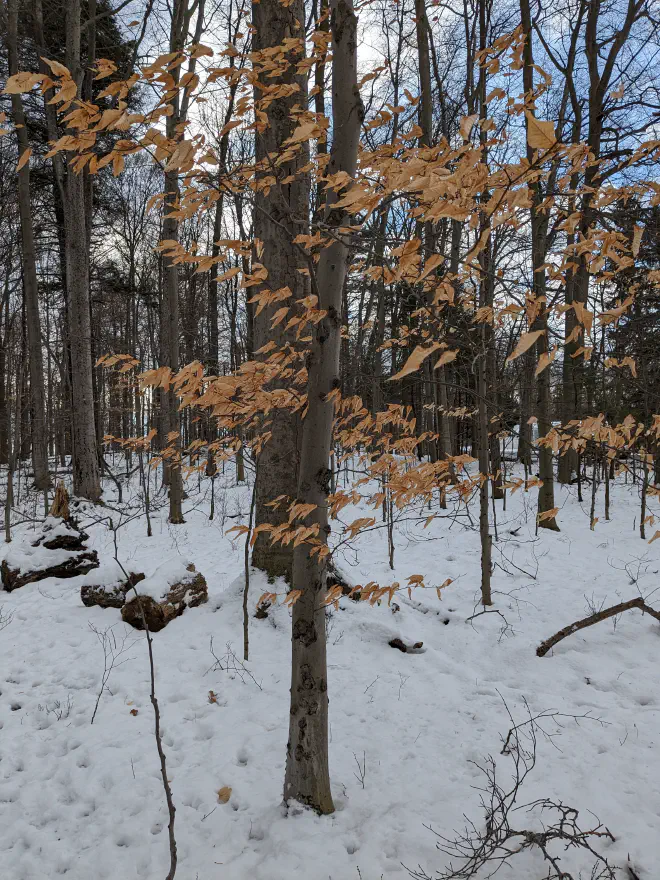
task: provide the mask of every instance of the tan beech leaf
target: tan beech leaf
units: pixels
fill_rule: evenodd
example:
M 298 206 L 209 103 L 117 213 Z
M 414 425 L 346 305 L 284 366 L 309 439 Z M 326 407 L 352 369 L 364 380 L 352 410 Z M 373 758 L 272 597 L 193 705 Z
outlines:
M 32 153 L 32 148 L 27 148 L 22 154 L 17 165 L 16 171 L 20 171 L 28 162 Z
M 555 507 L 538 515 L 538 522 L 542 522 L 551 519 L 555 517 L 559 511 L 559 507 Z
M 223 128 L 220 133 L 220 137 L 228 133 L 233 129 L 239 126 L 244 122 L 241 118 L 236 120 L 232 120 L 226 124 Z
M 631 356 L 627 356 L 622 359 L 621 364 L 622 367 L 627 366 L 629 367 L 633 377 L 637 378 L 636 362 Z
M 234 267 L 219 275 L 215 280 L 218 282 L 228 280 L 234 277 L 239 274 L 243 270 L 239 267 Z
M 531 331 L 526 333 L 521 336 L 513 352 L 507 357 L 506 362 L 510 362 L 516 359 L 526 352 L 545 332 L 545 330 L 540 330 L 536 331 Z
M 426 261 L 422 275 L 417 279 L 420 281 L 424 279 L 439 265 L 444 262 L 445 259 L 443 255 L 439 254 L 434 254 Z
M 548 352 L 544 352 L 540 357 L 535 372 L 535 376 L 537 376 L 550 365 L 555 358 L 559 347 L 555 347 L 555 348 Z
M 637 257 L 639 253 L 642 236 L 644 231 L 644 227 L 636 224 L 634 229 L 631 248 L 633 256 Z
M 52 59 L 49 59 L 42 56 L 42 60 L 48 65 L 53 73 L 57 76 L 61 76 L 71 78 L 70 72 L 68 68 L 59 62 Z
M 218 790 L 217 793 L 218 802 L 222 804 L 226 804 L 229 800 L 231 796 L 232 792 L 232 788 L 228 786 L 224 786 Z
M 656 540 L 660 538 L 660 530 L 658 530 L 658 532 L 657 530 L 651 539 L 650 539 L 648 543 L 652 543 Z
M 391 377 L 389 381 L 397 380 L 417 371 L 427 356 L 442 346 L 440 343 L 433 343 L 431 346 L 425 346 L 417 345 L 400 371 Z
M 191 56 L 193 58 L 199 58 L 203 56 L 207 56 L 212 57 L 214 53 L 210 47 L 200 43 L 198 43 L 192 47 Z
M 318 128 L 318 124 L 314 121 L 303 123 L 296 128 L 291 136 L 286 143 L 294 144 L 303 142 L 309 140 L 314 134 Z
M 448 350 L 444 351 L 434 366 L 434 369 L 437 369 L 452 361 L 457 357 L 459 350 L 457 349 L 455 350 Z
M 459 128 L 460 134 L 466 142 L 469 138 L 472 128 L 479 118 L 479 114 L 473 114 L 462 118 Z
M 556 142 L 553 123 L 550 121 L 538 120 L 531 112 L 526 112 L 528 127 L 527 137 L 529 146 L 534 149 L 540 149 L 547 150 L 554 146 Z
M 39 74 L 24 72 L 20 72 L 7 79 L 4 90 L 4 94 L 19 94 L 30 91 L 37 84 L 41 82 L 44 78 L 44 74 Z

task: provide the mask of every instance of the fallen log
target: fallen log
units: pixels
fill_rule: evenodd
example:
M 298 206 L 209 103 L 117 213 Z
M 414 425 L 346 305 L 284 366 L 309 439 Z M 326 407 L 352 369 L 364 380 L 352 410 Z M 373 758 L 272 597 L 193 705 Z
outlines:
M 650 615 L 660 622 L 660 613 L 647 605 L 640 596 L 633 599 L 602 610 L 583 619 L 568 625 L 540 644 L 536 651 L 537 656 L 542 657 L 559 642 L 573 633 L 631 609 L 637 608 Z
M 162 565 L 148 578 L 136 583 L 133 587 L 135 596 L 127 600 L 121 609 L 122 620 L 138 629 L 143 629 L 145 622 L 150 632 L 154 633 L 163 629 L 170 621 L 183 614 L 186 609 L 196 607 L 208 601 L 208 590 L 206 581 L 202 574 L 196 571 L 194 564 L 175 560 Z

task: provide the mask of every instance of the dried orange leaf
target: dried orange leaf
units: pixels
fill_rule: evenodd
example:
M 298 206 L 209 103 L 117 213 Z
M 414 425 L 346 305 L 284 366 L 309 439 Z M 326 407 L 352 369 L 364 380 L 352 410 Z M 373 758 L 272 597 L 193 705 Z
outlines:
M 547 150 L 554 146 L 556 142 L 554 124 L 550 121 L 539 120 L 530 112 L 526 112 L 527 124 L 527 138 L 529 146 L 534 149 L 540 149 Z
M 550 365 L 555 358 L 558 351 L 558 347 L 556 347 L 550 351 L 542 353 L 539 359 L 538 364 L 535 371 L 535 376 L 537 376 Z
M 32 153 L 32 148 L 27 148 L 22 154 L 17 165 L 17 171 L 20 171 L 26 164 L 29 160 Z
M 507 357 L 506 362 L 510 362 L 516 359 L 527 351 L 545 332 L 545 330 L 540 330 L 536 331 L 531 331 L 526 333 L 521 336 L 513 352 Z
M 401 370 L 390 378 L 390 381 L 397 380 L 417 371 L 427 356 L 441 347 L 441 343 L 435 343 L 426 347 L 417 345 L 409 357 Z
M 551 519 L 555 517 L 559 511 L 559 507 L 555 507 L 538 515 L 538 522 L 543 522 L 547 520 Z
M 232 788 L 228 786 L 224 786 L 218 790 L 217 793 L 218 802 L 222 804 L 226 804 L 229 800 L 231 796 L 232 792 Z

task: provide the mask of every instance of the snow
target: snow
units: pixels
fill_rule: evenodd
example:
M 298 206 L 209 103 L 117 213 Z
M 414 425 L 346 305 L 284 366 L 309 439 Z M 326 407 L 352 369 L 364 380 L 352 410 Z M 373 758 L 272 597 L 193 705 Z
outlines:
M 197 572 L 188 570 L 191 563 L 188 559 L 182 559 L 174 557 L 161 564 L 153 573 L 137 585 L 137 592 L 142 595 L 148 596 L 158 602 L 166 596 L 172 585 L 192 582 L 195 578 Z
M 81 578 L 80 582 L 81 586 L 91 586 L 99 588 L 103 587 L 106 592 L 113 592 L 116 588 L 125 584 L 126 580 L 126 576 L 123 570 L 117 561 L 113 558 L 105 557 L 100 563 L 99 567 L 93 569 Z
M 80 554 L 81 550 L 48 549 L 40 545 L 34 546 L 17 540 L 16 542 L 12 541 L 4 557 L 10 569 L 26 572 L 39 570 L 66 563 L 68 560 L 77 558 Z
M 35 540 L 39 541 L 44 540 L 50 541 L 57 537 L 77 537 L 78 533 L 70 524 L 61 518 L 48 515 L 45 519 L 41 528 L 42 533 Z
M 336 561 L 353 582 L 406 583 L 409 575 L 424 574 L 427 588 L 373 607 L 344 598 L 329 619 L 330 766 L 336 813 L 328 818 L 281 806 L 290 680 L 290 611 L 277 605 L 265 620 L 250 619 L 249 676 L 231 653 L 242 654 L 243 540 L 224 533 L 230 526 L 247 522 L 251 488 L 233 485 L 229 471 L 226 489 L 216 484 L 217 519 L 208 521 L 209 496 L 190 480 L 185 526 L 168 525 L 165 506 L 152 514 L 154 536 L 147 539 L 144 519 L 133 519 L 117 532 L 120 560 L 127 571 L 142 571 L 162 585 L 191 559 L 209 583 L 209 603 L 188 611 L 153 637 L 164 742 L 175 801 L 180 880 L 373 880 L 405 877 L 420 864 L 431 877 L 449 863 L 428 826 L 447 837 L 465 825 L 464 815 L 482 824 L 478 789 L 484 780 L 476 765 L 492 754 L 505 782 L 513 763 L 499 751 L 510 724 L 506 706 L 517 722 L 546 709 L 589 718 L 544 724 L 553 740 L 539 737 L 536 768 L 525 783 L 521 804 L 549 796 L 579 808 L 585 827 L 596 825 L 591 809 L 617 839 L 597 844 L 613 863 L 625 866 L 629 857 L 641 880 L 656 880 L 660 861 L 660 626 L 636 610 L 572 634 L 543 659 L 534 655 L 538 643 L 595 608 L 655 591 L 660 567 L 660 544 L 640 541 L 637 489 L 618 481 L 612 488 L 612 520 L 589 528 L 589 503 L 578 504 L 573 489 L 556 488 L 562 533 L 534 532 L 535 491 L 508 496 L 506 512 L 497 501 L 498 541 L 493 543 L 495 612 L 466 620 L 479 610 L 479 535 L 466 518 L 447 511 L 423 530 L 428 508 L 401 519 L 395 530 L 395 570 L 388 568 L 385 530 L 365 533 Z M 168 868 L 167 817 L 154 738 L 145 635 L 124 625 L 117 609 L 85 608 L 80 601 L 82 578 L 48 579 L 0 596 L 0 611 L 15 615 L 0 636 L 0 875 L 15 880 L 65 877 L 69 880 L 163 880 Z M 81 521 L 110 578 L 115 576 L 113 536 L 104 523 Z M 90 722 L 105 666 L 99 633 L 109 629 L 122 656 L 111 673 L 93 726 Z M 513 880 L 539 880 L 548 872 L 537 852 L 516 856 L 502 875 Z M 21 526 L 0 555 L 26 551 L 32 528 Z M 264 591 L 285 591 L 251 572 L 250 608 Z M 591 862 L 567 852 L 564 868 L 589 878 Z M 397 635 L 406 642 L 424 641 L 423 653 L 405 654 L 387 645 Z M 232 787 L 229 803 L 218 804 L 217 790 Z M 367 511 L 358 507 L 342 514 L 347 523 Z M 453 577 L 439 600 L 434 587 Z M 523 827 L 534 819 L 522 810 L 517 819 Z M 99 569 L 86 576 L 98 583 Z
M 3 555 L 8 565 L 11 569 L 23 572 L 34 571 L 66 563 L 68 560 L 77 558 L 80 554 L 81 550 L 49 549 L 43 546 L 44 541 L 51 541 L 58 537 L 78 537 L 78 533 L 67 523 L 60 518 L 49 516 L 42 523 L 32 524 L 27 528 L 19 528 L 17 535 L 25 538 L 11 542 Z

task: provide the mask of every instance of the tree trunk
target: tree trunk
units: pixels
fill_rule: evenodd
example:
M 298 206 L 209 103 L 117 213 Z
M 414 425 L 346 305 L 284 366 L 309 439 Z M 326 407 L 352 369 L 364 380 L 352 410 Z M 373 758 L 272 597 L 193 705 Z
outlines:
M 10 457 L 10 440 L 11 422 L 10 407 L 7 402 L 10 392 L 10 381 L 8 373 L 8 362 L 7 358 L 9 327 L 9 304 L 10 282 L 10 271 L 8 265 L 5 269 L 2 298 L 0 302 L 0 464 L 8 464 Z
M 548 327 L 546 309 L 546 274 L 545 263 L 547 247 L 548 212 L 542 208 L 543 195 L 539 181 L 530 184 L 532 203 L 530 210 L 532 245 L 532 285 L 537 315 L 530 329 L 544 331 L 538 340 L 536 350 L 539 361 L 548 351 Z M 538 516 L 554 509 L 554 481 L 552 448 L 545 445 L 539 448 L 539 476 L 543 483 L 538 493 Z M 533 78 L 534 67 L 532 45 L 532 27 L 529 0 L 520 0 L 521 20 L 526 39 L 523 55 L 523 78 L 525 93 L 531 99 L 534 85 Z M 550 381 L 551 369 L 548 365 L 537 377 L 537 415 L 540 437 L 551 431 L 550 398 Z M 539 526 L 551 530 L 560 531 L 553 515 L 537 522 Z M 534 151 L 527 142 L 527 156 L 530 163 L 534 161 Z M 530 127 L 529 119 L 535 112 L 533 105 L 526 117 L 526 127 Z
M 47 430 L 45 414 L 45 398 L 40 317 L 39 308 L 36 257 L 30 198 L 30 174 L 29 159 L 26 155 L 29 147 L 22 96 L 14 93 L 11 97 L 12 109 L 17 133 L 19 160 L 26 158 L 25 164 L 18 172 L 18 196 L 21 232 L 23 283 L 28 339 L 32 426 L 31 436 L 35 487 L 43 491 L 51 485 L 48 467 Z M 18 0 L 8 0 L 8 36 L 9 76 L 18 73 Z
M 259 168 L 256 179 L 294 177 L 289 182 L 272 186 L 268 193 L 258 191 L 255 195 L 254 219 L 255 263 L 260 263 L 268 270 L 267 288 L 274 291 L 288 286 L 292 295 L 284 304 L 290 307 L 309 293 L 307 279 L 298 271 L 307 264 L 292 244 L 293 237 L 307 231 L 309 206 L 309 179 L 299 171 L 309 158 L 304 148 L 288 163 L 275 165 L 284 141 L 291 136 L 297 124 L 290 114 L 295 105 L 307 107 L 307 77 L 297 72 L 295 67 L 301 56 L 291 52 L 286 70 L 274 78 L 267 67 L 255 85 L 255 102 L 258 107 L 263 98 L 262 92 L 280 85 L 292 85 L 298 88 L 293 94 L 270 101 L 264 109 L 267 124 L 256 133 L 255 150 Z M 277 526 L 288 520 L 285 503 L 276 509 L 266 505 L 280 495 L 294 499 L 297 491 L 300 433 L 300 416 L 281 409 L 274 409 L 270 416 L 267 429 L 272 435 L 260 454 L 260 464 L 256 486 L 255 527 L 265 524 Z M 269 61 L 268 50 L 279 46 L 286 40 L 304 37 L 303 27 L 305 19 L 303 0 L 296 0 L 286 5 L 277 0 L 260 0 L 252 5 L 253 33 L 253 53 L 265 53 L 264 60 Z M 271 543 L 268 532 L 259 532 L 253 549 L 252 564 L 267 573 L 271 579 L 280 576 L 291 578 L 293 555 L 292 547 Z M 272 315 L 284 303 L 277 303 L 254 316 L 253 339 L 255 351 L 271 340 L 279 346 L 294 341 L 295 331 L 284 331 L 284 321 L 276 329 L 271 327 Z M 249 289 L 258 294 L 257 287 Z
M 101 491 L 94 409 L 92 374 L 88 236 L 86 218 L 84 176 L 75 173 L 69 166 L 66 176 L 66 208 L 65 213 L 66 267 L 68 295 L 72 377 L 73 463 L 73 485 L 75 494 L 95 502 L 100 501 Z M 80 88 L 82 82 L 80 0 L 70 0 L 66 17 L 66 65 Z
M 183 491 L 181 464 L 181 446 L 179 416 L 176 396 L 171 389 L 161 393 L 162 421 L 164 431 L 163 444 L 172 448 L 172 454 L 167 465 L 169 481 L 169 523 L 180 524 L 184 522 L 182 509 Z M 169 366 L 174 374 L 179 369 L 179 275 L 178 266 L 171 258 L 164 256 L 164 278 L 161 314 L 161 365 Z M 165 199 L 164 210 L 166 214 L 171 212 L 178 197 L 178 177 L 176 172 L 166 172 L 165 177 Z M 178 219 L 165 216 L 163 223 L 163 240 L 175 240 L 178 236 Z M 168 128 L 170 121 L 172 117 L 168 117 Z
M 171 450 L 167 467 L 169 482 L 169 522 L 173 524 L 184 524 L 182 506 L 184 495 L 182 472 L 180 422 L 176 394 L 170 389 L 161 393 L 161 424 L 164 435 L 162 442 Z M 163 289 L 161 301 L 161 365 L 169 366 L 173 374 L 179 370 L 179 270 L 172 258 L 165 256 L 163 260 Z M 201 0 L 190 9 L 188 0 L 175 0 L 172 7 L 169 50 L 172 54 L 183 50 L 193 9 L 198 9 L 193 43 L 198 43 L 201 37 L 205 2 Z M 177 217 L 172 215 L 179 196 L 178 170 L 174 169 L 164 172 L 165 191 L 164 214 L 162 230 L 163 239 L 177 241 L 179 232 L 179 222 Z M 185 92 L 181 98 L 177 90 L 169 102 L 172 110 L 166 121 L 166 133 L 171 142 L 180 137 L 179 125 L 186 119 L 189 93 Z M 171 71 L 174 89 L 178 87 L 181 65 Z M 191 58 L 187 72 L 193 75 L 196 62 Z
M 329 466 L 335 401 L 327 398 L 339 388 L 339 368 L 342 291 L 348 265 L 349 251 L 345 239 L 339 237 L 322 251 L 317 271 L 320 308 L 328 313 L 314 329 L 308 372 L 308 408 L 303 424 L 298 501 L 316 506 L 305 520 L 305 525 L 318 524 L 320 548 L 301 543 L 294 550 L 292 587 L 302 593 L 293 606 L 291 707 L 284 790 L 285 801 L 292 799 L 308 805 L 320 813 L 331 813 L 334 809 L 330 788 L 328 762 L 328 710 L 325 611 L 323 604 L 326 581 L 326 558 L 311 550 L 325 549 L 329 532 L 327 504 L 331 478 Z M 355 175 L 361 123 L 364 113 L 357 83 L 357 20 L 351 0 L 332 0 L 332 125 L 333 137 L 329 173 L 345 172 L 351 177 Z M 327 225 L 336 228 L 349 225 L 351 219 L 333 206 L 340 196 L 333 191 L 328 191 L 324 216 Z

